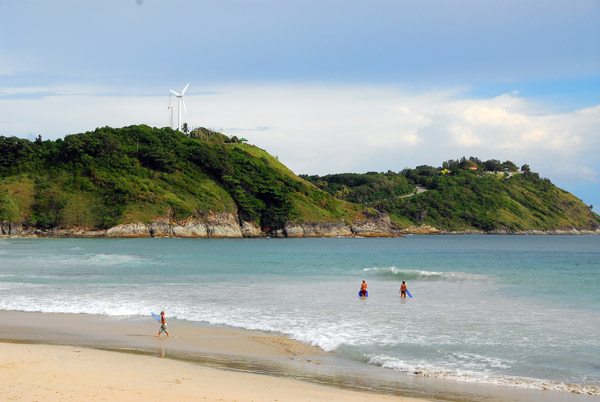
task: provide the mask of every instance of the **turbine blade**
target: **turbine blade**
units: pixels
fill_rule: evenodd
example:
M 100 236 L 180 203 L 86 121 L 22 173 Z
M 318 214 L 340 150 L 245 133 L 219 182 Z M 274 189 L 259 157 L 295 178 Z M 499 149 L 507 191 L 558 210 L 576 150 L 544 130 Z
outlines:
M 185 101 L 183 97 L 181 98 L 183 105 L 185 115 L 186 113 L 187 115 L 187 111 Z
M 170 90 L 170 92 L 177 96 L 183 96 L 178 93 L 172 90 Z
M 189 84 L 188 82 L 182 91 L 181 93 L 182 97 L 188 88 L 189 86 Z

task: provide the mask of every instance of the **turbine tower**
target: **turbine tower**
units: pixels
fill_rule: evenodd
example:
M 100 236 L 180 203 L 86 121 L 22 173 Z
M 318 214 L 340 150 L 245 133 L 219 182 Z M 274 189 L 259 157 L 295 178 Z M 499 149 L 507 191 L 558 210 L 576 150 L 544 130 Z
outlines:
M 169 113 L 169 126 L 172 130 L 173 126 L 173 111 L 174 107 L 173 107 L 171 99 L 172 97 L 171 93 L 169 93 L 169 103 L 168 107 Z
M 189 86 L 188 82 L 181 93 L 176 92 L 171 89 L 170 92 L 178 97 L 178 131 L 181 131 L 182 126 L 181 125 L 181 106 L 183 102 L 184 112 L 187 113 L 185 102 L 183 99 L 183 97 L 186 91 Z

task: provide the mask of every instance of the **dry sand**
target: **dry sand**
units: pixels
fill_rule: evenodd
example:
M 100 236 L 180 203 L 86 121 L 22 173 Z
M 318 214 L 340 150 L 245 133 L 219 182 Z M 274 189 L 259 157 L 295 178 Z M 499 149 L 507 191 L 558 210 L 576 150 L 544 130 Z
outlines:
M 270 376 L 213 369 L 195 364 L 147 356 L 103 351 L 79 347 L 52 345 L 0 343 L 0 394 L 5 401 L 226 401 L 288 401 L 292 402 L 309 401 L 410 401 L 410 399 L 356 392 Z

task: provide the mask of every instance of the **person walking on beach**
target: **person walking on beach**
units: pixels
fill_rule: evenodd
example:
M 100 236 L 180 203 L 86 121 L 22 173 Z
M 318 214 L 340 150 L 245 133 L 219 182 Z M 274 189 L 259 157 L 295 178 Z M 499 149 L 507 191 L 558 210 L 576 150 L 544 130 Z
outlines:
M 160 336 L 163 331 L 167 336 L 167 337 L 171 337 L 170 336 L 167 330 L 167 326 L 166 322 L 165 315 L 164 311 L 161 311 L 160 316 L 161 314 L 161 321 L 160 319 L 161 326 L 158 333 L 157 337 L 161 337 Z
M 407 293 L 407 286 L 403 280 L 400 288 L 401 298 L 404 298 L 405 300 Z
M 367 294 L 367 284 L 364 279 L 362 282 L 362 283 L 360 291 L 361 291 L 361 296 L 362 298 L 366 298 Z

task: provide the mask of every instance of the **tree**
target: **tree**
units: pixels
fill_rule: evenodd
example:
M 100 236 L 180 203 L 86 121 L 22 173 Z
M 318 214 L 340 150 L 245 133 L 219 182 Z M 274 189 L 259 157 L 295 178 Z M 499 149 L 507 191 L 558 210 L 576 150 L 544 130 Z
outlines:
M 346 185 L 342 185 L 341 191 L 342 197 L 342 199 L 346 199 L 346 196 L 347 198 L 349 194 L 349 190 L 347 186 Z
M 186 136 L 189 132 L 189 128 L 187 123 L 183 123 L 182 130 L 184 134 L 185 132 Z
M 531 171 L 529 166 L 528 164 L 524 164 L 521 168 L 521 172 L 529 172 Z
M 501 170 L 501 162 L 495 159 L 491 159 L 484 162 L 483 165 L 486 170 L 492 172 Z
M 500 166 L 502 170 L 509 171 L 514 171 L 512 172 L 518 171 L 518 167 L 511 161 L 506 161 L 504 162 L 503 162 L 501 166 Z

